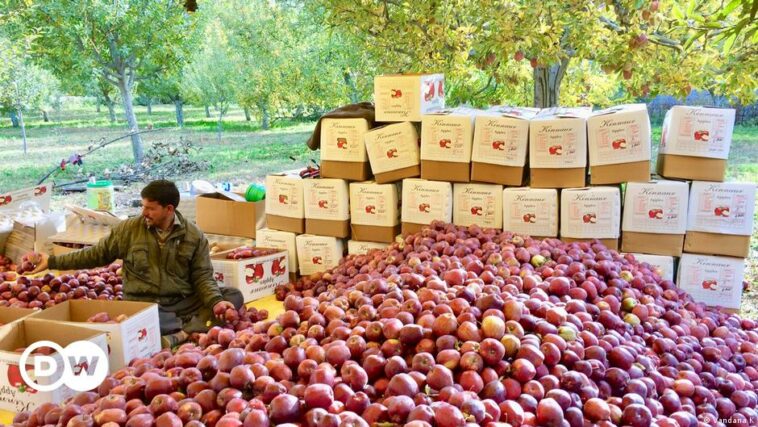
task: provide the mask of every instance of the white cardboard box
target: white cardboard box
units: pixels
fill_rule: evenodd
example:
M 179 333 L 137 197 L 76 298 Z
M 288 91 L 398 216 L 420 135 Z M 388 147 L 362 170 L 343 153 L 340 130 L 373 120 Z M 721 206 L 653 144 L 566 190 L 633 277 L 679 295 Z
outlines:
M 498 106 L 489 109 L 476 116 L 472 148 L 472 162 L 478 162 L 504 166 L 521 167 L 525 165 L 529 139 L 529 121 L 538 114 L 540 109 L 515 107 Z
M 421 147 L 421 160 L 429 160 L 460 163 L 468 163 L 471 159 L 471 152 L 475 118 L 479 111 L 465 108 L 454 108 L 428 112 L 422 116 Z
M 325 178 L 320 179 L 311 179 L 303 180 L 303 188 L 305 200 L 305 209 L 304 211 L 306 219 L 317 219 L 335 221 L 342 221 L 350 219 L 349 193 L 349 189 L 347 181 L 341 179 Z
M 534 189 L 526 187 L 520 188 L 504 188 L 503 193 L 503 230 L 540 237 L 558 237 L 559 212 L 558 193 L 556 189 Z
M 690 294 L 695 301 L 704 303 L 710 306 L 718 306 L 734 310 L 739 310 L 743 291 L 743 284 L 745 264 L 745 260 L 741 258 L 699 255 L 685 253 L 681 257 L 678 270 L 677 281 L 679 287 Z
M 455 183 L 454 188 L 453 217 L 453 223 L 460 226 L 467 226 L 475 224 L 483 228 L 491 228 L 502 229 L 503 219 L 503 186 L 495 184 Z
M 377 122 L 400 122 L 405 121 L 420 122 L 422 114 L 435 109 L 444 108 L 445 104 L 444 93 L 444 74 L 392 74 L 376 76 L 374 80 L 375 116 Z
M 595 112 L 587 119 L 588 135 L 589 159 L 590 166 L 596 166 L 647 161 L 651 160 L 651 133 L 648 112 L 645 104 L 629 104 L 616 106 Z
M 672 256 L 651 255 L 647 254 L 631 253 L 639 263 L 648 263 L 659 275 L 664 280 L 669 280 L 673 281 L 675 276 L 674 257 Z
M 344 245 L 343 240 L 335 237 L 319 236 L 307 234 L 297 235 L 296 240 L 300 274 L 304 276 L 326 271 L 338 265 L 344 254 Z
M 288 283 L 289 279 L 289 267 L 286 250 L 280 250 L 273 248 L 279 251 L 270 255 L 238 260 L 227 259 L 227 254 L 233 251 L 232 250 L 219 253 L 210 257 L 213 266 L 215 279 L 220 286 L 236 288 L 240 290 L 246 303 L 274 294 L 276 286 Z
M 352 224 L 387 227 L 391 227 L 399 224 L 400 218 L 400 196 L 401 192 L 399 183 L 383 184 L 377 184 L 371 181 L 356 183 L 350 183 L 350 215 Z
M 661 234 L 684 234 L 687 226 L 687 213 L 689 194 L 689 189 L 686 182 L 676 181 L 661 181 L 648 182 L 631 182 L 627 184 L 624 201 L 624 212 L 622 230 L 635 232 Z
M 447 222 L 452 222 L 453 200 L 452 184 L 448 182 L 430 181 L 419 179 L 407 179 L 403 181 L 401 219 L 403 226 L 403 235 L 412 230 L 420 229 L 436 220 Z
M 543 110 L 530 121 L 529 140 L 529 151 L 530 167 L 551 169 L 556 168 L 581 168 L 587 166 L 587 118 L 591 112 L 591 108 L 554 108 Z
M 374 128 L 365 134 L 364 139 L 372 171 L 378 183 L 384 183 L 396 181 L 404 178 L 418 176 L 420 172 L 419 136 L 415 126 L 409 122 L 403 122 Z
M 296 241 L 296 233 L 274 230 L 266 228 L 258 231 L 257 236 L 257 244 L 263 247 L 268 247 L 278 249 L 282 249 L 287 251 L 288 259 L 289 273 L 296 273 L 298 270 L 297 250 Z
M 34 314 L 32 318 L 98 330 L 106 333 L 110 372 L 114 372 L 130 363 L 133 359 L 150 357 L 161 350 L 159 318 L 157 304 L 129 301 L 73 300 L 69 300 Z M 121 314 L 129 316 L 125 321 L 113 324 L 87 322 L 88 318 L 100 312 L 107 312 L 113 321 Z
M 584 187 L 586 188 L 564 189 L 561 193 L 561 237 L 585 239 L 595 238 L 600 239 L 617 239 L 620 234 L 620 221 L 621 217 L 620 198 L 620 192 L 618 187 Z
M 266 223 L 268 228 L 299 233 L 304 232 L 305 226 L 305 213 L 304 180 L 297 175 L 291 174 L 273 174 L 266 177 L 265 185 L 267 194 L 265 201 Z
M 0 211 L 12 211 L 23 210 L 30 207 L 36 207 L 45 212 L 49 212 L 51 198 L 52 188 L 51 186 L 44 184 L 39 186 L 8 192 L 0 193 Z
M 735 115 L 735 109 L 723 109 L 704 107 L 682 106 L 673 106 L 666 114 L 662 131 L 660 153 L 684 156 L 703 157 L 719 159 L 728 159 L 732 137 Z
M 369 131 L 368 123 L 365 119 L 357 118 L 346 118 L 338 119 L 324 118 L 321 122 L 321 133 L 320 137 L 321 145 L 321 160 L 345 162 L 366 162 L 368 159 L 364 142 L 364 134 Z
M 713 233 L 750 236 L 753 228 L 753 217 L 755 212 L 756 184 L 752 183 L 720 183 L 693 181 L 691 190 L 687 226 L 687 230 Z
M 348 255 L 363 255 L 367 253 L 371 250 L 378 249 L 384 249 L 388 248 L 392 244 L 386 243 L 370 242 L 350 240 L 348 242 Z

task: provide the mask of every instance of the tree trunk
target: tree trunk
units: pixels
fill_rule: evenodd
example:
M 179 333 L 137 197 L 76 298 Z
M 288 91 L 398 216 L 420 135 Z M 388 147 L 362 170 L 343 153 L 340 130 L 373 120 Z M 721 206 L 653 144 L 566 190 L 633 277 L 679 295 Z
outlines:
M 268 107 L 268 105 L 264 103 L 259 103 L 258 106 L 261 112 L 261 128 L 264 130 L 268 130 L 270 127 L 270 115 Z
M 10 118 L 12 123 L 12 127 L 17 128 L 20 126 L 18 116 L 15 110 L 11 110 L 9 113 Z
M 349 71 L 343 71 L 343 78 L 345 83 L 349 89 L 349 95 L 351 103 L 355 104 L 359 102 L 359 95 L 357 87 L 354 79 L 352 75 Z
M 244 107 L 243 109 L 245 116 L 246 121 L 250 122 L 251 121 L 251 117 L 250 112 L 248 107 Z
M 558 64 L 554 64 L 548 67 L 541 66 L 534 68 L 533 72 L 534 86 L 534 107 L 543 108 L 554 107 L 559 105 L 560 86 L 568 65 L 569 59 L 564 59 Z
M 223 113 L 223 109 L 218 109 L 219 111 L 217 125 L 217 142 L 220 143 L 221 141 L 222 125 Z
M 152 100 L 151 98 L 147 98 L 147 111 L 148 115 L 152 115 Z
M 108 109 L 110 123 L 112 124 L 116 122 L 116 118 L 114 104 L 113 100 L 112 100 L 107 92 L 103 93 L 104 102 Z
M 206 118 L 210 118 L 211 117 L 210 112 L 209 106 L 207 105 L 204 106 L 205 110 L 205 114 Z
M 101 112 L 101 103 L 99 99 L 96 99 L 96 112 L 99 113 Z
M 49 121 L 49 119 L 47 111 L 43 109 L 42 111 L 41 109 L 43 116 L 43 122 L 48 123 Z
M 133 106 L 132 88 L 123 72 L 118 81 L 118 85 L 123 101 L 124 111 L 130 132 L 132 133 L 131 137 L 134 160 L 137 166 L 141 165 L 143 158 L 143 150 L 141 138 L 137 133 L 139 129 Z
M 184 124 L 183 107 L 183 103 L 182 99 L 176 99 L 174 100 L 176 115 L 176 122 L 178 127 L 183 128 Z
M 22 135 L 23 147 L 24 155 L 28 154 L 27 153 L 27 140 L 25 128 L 25 123 L 24 123 L 22 110 L 19 107 L 17 110 L 18 119 L 20 126 Z

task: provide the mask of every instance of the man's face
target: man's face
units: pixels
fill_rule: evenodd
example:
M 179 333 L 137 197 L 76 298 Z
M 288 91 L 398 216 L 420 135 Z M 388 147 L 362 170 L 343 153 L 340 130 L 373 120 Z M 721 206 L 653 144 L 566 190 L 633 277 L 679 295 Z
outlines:
M 174 214 L 174 210 L 173 206 L 169 205 L 165 207 L 161 206 L 160 203 L 142 198 L 142 215 L 145 219 L 146 223 L 151 226 L 158 225 L 162 225 Z

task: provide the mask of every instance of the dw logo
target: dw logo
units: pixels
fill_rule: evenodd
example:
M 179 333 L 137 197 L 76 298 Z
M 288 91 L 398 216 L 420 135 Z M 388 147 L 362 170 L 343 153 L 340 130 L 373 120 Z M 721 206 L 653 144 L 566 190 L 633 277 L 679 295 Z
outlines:
M 52 355 L 34 355 L 33 367 L 34 381 L 26 370 L 21 370 L 21 376 L 28 386 L 38 391 L 45 392 L 56 390 L 64 385 L 75 391 L 88 391 L 99 386 L 108 374 L 108 357 L 100 347 L 89 341 L 74 341 L 64 348 L 56 343 L 49 341 L 38 341 L 25 349 L 20 358 L 19 365 L 25 366 L 32 352 L 39 348 L 46 347 L 53 349 L 60 357 Z M 48 384 L 39 384 L 39 381 L 48 378 L 52 382 Z M 59 363 L 63 364 L 62 373 Z M 60 375 L 56 381 L 52 380 Z

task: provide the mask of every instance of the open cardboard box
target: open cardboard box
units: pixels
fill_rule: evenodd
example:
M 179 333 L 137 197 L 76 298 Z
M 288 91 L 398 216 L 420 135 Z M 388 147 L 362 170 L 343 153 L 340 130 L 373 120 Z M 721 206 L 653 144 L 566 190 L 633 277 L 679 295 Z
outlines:
M 89 328 L 30 318 L 15 323 L 8 328 L 0 331 L 0 410 L 18 413 L 23 411 L 32 410 L 44 403 L 60 403 L 77 393 L 65 385 L 51 392 L 40 392 L 29 388 L 20 375 L 20 369 L 25 369 L 33 378 L 34 356 L 28 357 L 26 367 L 19 368 L 21 353 L 14 352 L 18 348 L 27 347 L 36 342 L 45 340 L 54 342 L 64 348 L 71 343 L 77 341 L 90 341 L 102 349 L 103 353 L 107 353 L 106 336 L 104 332 Z M 37 379 L 32 378 L 40 384 L 50 384 L 59 379 L 63 372 L 64 365 L 60 354 L 56 353 L 50 357 L 56 358 L 58 368 L 52 376 Z
M 110 369 L 112 373 L 127 365 L 135 358 L 149 357 L 161 350 L 158 308 L 157 304 L 131 301 L 73 300 L 69 300 L 31 315 L 33 319 L 52 321 L 66 325 L 85 327 L 98 330 L 106 333 Z M 129 317 L 120 323 L 97 323 L 87 322 L 88 318 L 100 312 L 106 312 L 113 321 L 121 314 Z
M 263 228 L 265 221 L 265 201 L 247 202 L 243 196 L 232 192 L 221 191 L 213 193 L 198 195 L 196 199 L 196 223 L 203 232 L 232 236 L 248 237 L 254 239 L 256 235 L 256 229 Z
M 38 311 L 38 310 L 33 309 L 4 306 L 0 308 L 0 335 L 6 329 L 15 323 Z
M 211 256 L 211 262 L 213 266 L 215 279 L 219 285 L 239 289 L 242 293 L 245 303 L 253 301 L 273 294 L 277 286 L 289 283 L 289 266 L 287 250 L 277 249 L 275 253 L 269 255 L 237 260 L 226 258 L 233 250 L 222 252 Z M 254 249 L 270 249 L 257 247 Z
M 113 226 L 118 224 L 123 220 L 109 212 L 94 210 L 71 205 L 65 207 L 73 213 L 67 217 L 65 231 L 52 235 L 47 239 L 52 251 L 52 255 L 61 255 L 94 245 L 101 239 L 109 235 Z

